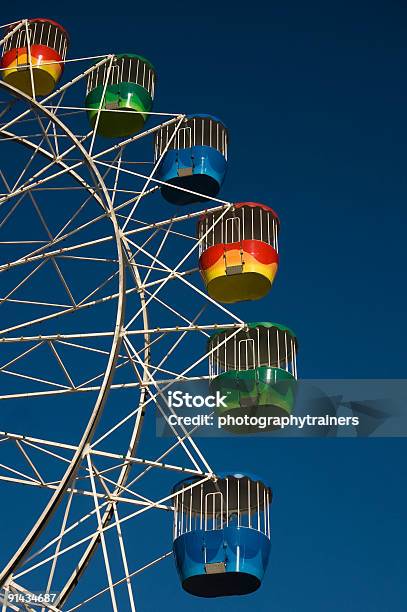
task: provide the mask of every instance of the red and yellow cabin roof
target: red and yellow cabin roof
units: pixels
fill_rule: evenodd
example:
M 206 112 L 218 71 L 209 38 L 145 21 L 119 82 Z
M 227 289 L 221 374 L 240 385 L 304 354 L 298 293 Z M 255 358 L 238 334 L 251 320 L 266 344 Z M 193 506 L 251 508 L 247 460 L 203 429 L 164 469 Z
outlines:
M 269 213 L 271 213 L 279 225 L 279 218 L 277 214 L 272 208 L 267 205 L 261 203 L 251 202 L 240 202 L 234 204 L 234 208 L 237 209 L 245 207 L 260 209 Z
M 38 18 L 28 20 L 28 40 L 26 26 L 22 24 L 5 43 L 1 63 L 3 80 L 12 86 L 29 95 L 33 95 L 32 84 L 33 79 L 35 94 L 42 96 L 49 95 L 62 75 L 64 62 L 69 42 L 69 35 L 61 25 L 51 19 Z M 10 31 L 14 30 L 17 25 L 12 25 Z M 31 78 L 30 61 L 32 68 L 32 76 Z
M 42 18 L 32 18 L 28 20 L 30 24 L 33 23 L 48 23 L 54 26 L 64 33 L 69 42 L 69 34 L 68 32 L 61 24 L 54 20 L 48 18 L 44 18 L 40 17 Z M 15 24 L 10 26 L 9 30 L 12 30 L 15 26 Z
M 198 236 L 202 239 L 203 249 L 198 263 L 207 291 L 212 298 L 223 303 L 232 303 L 240 301 L 260 299 L 268 293 L 274 280 L 278 266 L 277 237 L 279 229 L 278 216 L 271 208 L 263 204 L 251 202 L 236 203 L 226 214 L 223 210 L 212 213 L 209 211 L 202 216 L 198 224 Z

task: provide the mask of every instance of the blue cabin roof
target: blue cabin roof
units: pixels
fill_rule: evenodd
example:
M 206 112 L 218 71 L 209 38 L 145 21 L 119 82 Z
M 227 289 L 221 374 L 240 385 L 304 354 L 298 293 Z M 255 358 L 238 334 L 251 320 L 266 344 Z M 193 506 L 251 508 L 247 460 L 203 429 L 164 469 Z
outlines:
M 193 114 L 189 114 L 185 117 L 188 119 L 199 118 L 207 118 L 219 123 L 227 130 L 228 130 L 228 128 L 224 122 L 224 121 L 214 115 L 206 114 L 195 113 Z
M 261 477 L 251 472 L 247 471 L 242 472 L 232 471 L 225 471 L 223 472 L 219 472 L 217 475 L 219 479 L 233 478 L 237 480 L 237 479 L 246 478 L 254 482 L 258 482 L 260 483 L 271 492 L 271 488 L 270 484 Z M 173 486 L 172 491 L 173 493 L 177 491 L 182 490 L 182 488 L 187 487 L 202 479 L 200 476 L 192 476 L 187 478 L 183 479 Z M 208 482 L 213 482 L 211 481 L 205 481 Z M 207 483 L 203 483 L 204 485 Z

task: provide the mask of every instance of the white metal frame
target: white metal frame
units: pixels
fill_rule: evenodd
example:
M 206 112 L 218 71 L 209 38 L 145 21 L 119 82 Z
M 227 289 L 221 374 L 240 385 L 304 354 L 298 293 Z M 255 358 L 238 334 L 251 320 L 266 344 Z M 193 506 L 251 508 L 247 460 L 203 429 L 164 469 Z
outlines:
M 0 482 L 5 486 L 25 486 L 28 491 L 40 488 L 51 495 L 0 575 L 3 609 L 14 608 L 4 599 L 8 591 L 28 592 L 23 583 L 45 567 L 49 568 L 46 588 L 51 589 L 56 579 L 60 562 L 65 564 L 75 550 L 76 558 L 56 606 L 44 605 L 43 609 L 63 610 L 97 548 L 101 544 L 106 574 L 93 595 L 72 606 L 71 611 L 90 605 L 99 606 L 99 600 L 108 594 L 113 611 L 118 609 L 116 590 L 125 585 L 129 610 L 136 610 L 133 577 L 169 557 L 169 551 L 133 570 L 122 526 L 152 509 L 173 512 L 175 494 L 158 494 L 154 500 L 139 494 L 138 483 L 155 469 L 170 474 L 190 474 L 200 478 L 191 488 L 216 477 L 202 450 L 192 436 L 196 428 L 173 427 L 174 439 L 159 457 L 139 457 L 138 448 L 147 409 L 163 410 L 159 399 L 178 380 L 201 380 L 208 357 L 205 350 L 179 370 L 167 364 L 190 338 L 201 337 L 204 347 L 211 330 L 227 327 L 234 335 L 245 326 L 242 320 L 222 305 L 216 303 L 201 289 L 197 265 L 187 269 L 212 227 L 196 240 L 191 232 L 173 229 L 199 217 L 204 211 L 186 213 L 151 222 L 141 221 L 138 208 L 163 184 L 154 175 L 165 149 L 147 173 L 134 171 L 134 162 L 133 152 L 138 140 L 174 124 L 173 138 L 178 138 L 178 131 L 186 115 L 155 112 L 148 113 L 161 123 L 111 146 L 101 148 L 95 136 L 97 128 L 78 135 L 70 126 L 71 117 L 86 112 L 86 107 L 63 105 L 64 94 L 103 66 L 107 74 L 114 56 L 70 59 L 64 63 L 99 60 L 94 66 L 85 69 L 41 101 L 30 97 L 0 81 L 0 91 L 9 101 L 0 110 L 0 146 L 15 142 L 28 152 L 28 161 L 13 184 L 2 174 L 5 190 L 0 195 L 0 229 L 16 213 L 23 198 L 29 198 L 49 236 L 46 241 L 26 243 L 17 236 L 0 244 L 17 244 L 26 249 L 21 256 L 0 265 L 0 273 L 16 274 L 30 265 L 30 269 L 8 294 L 0 297 L 0 303 L 48 309 L 44 315 L 0 329 L 0 348 L 20 347 L 18 354 L 0 365 L 0 376 L 17 376 L 13 368 L 25 358 L 33 359 L 46 346 L 66 381 L 60 385 L 48 378 L 17 373 L 34 390 L 0 393 L 0 401 L 16 402 L 51 397 L 57 402 L 66 396 L 97 395 L 79 442 L 55 441 L 21 432 L 0 432 L 0 451 L 15 448 L 18 459 L 0 465 Z M 114 266 L 111 274 L 78 302 L 65 278 L 60 262 L 69 261 Z M 37 200 L 40 195 L 68 189 L 83 196 L 83 203 L 54 236 Z M 67 294 L 66 303 L 19 298 L 18 290 L 22 282 L 27 288 L 42 267 L 51 264 Z M 116 305 L 116 317 L 111 329 L 60 331 L 63 318 L 110 302 Z M 107 364 L 89 380 L 77 381 L 63 357 L 64 348 L 85 352 L 90 360 L 103 357 Z M 111 426 L 100 429 L 111 392 L 138 390 L 140 400 Z M 172 283 L 191 293 L 191 303 L 201 302 L 193 313 L 167 303 L 163 295 Z M 170 240 L 187 240 L 185 254 L 176 263 L 166 264 L 166 248 Z M 110 538 L 114 536 L 119 543 L 123 576 L 115 579 L 109 555 Z M 100 204 L 100 214 L 81 224 L 77 219 L 89 200 Z M 101 238 L 81 238 L 101 221 L 111 221 L 111 232 Z M 221 211 L 213 225 L 220 223 L 232 204 L 218 198 L 207 198 L 213 210 Z M 151 357 L 151 346 L 158 347 L 169 337 L 175 340 L 155 363 Z M 89 510 L 79 519 L 71 519 L 78 498 L 89 500 Z M 86 248 L 104 248 L 115 244 L 116 256 L 87 255 Z M 162 323 L 151 325 L 148 312 L 153 306 L 162 308 Z M 126 449 L 115 447 L 115 433 L 123 428 L 128 436 Z M 167 461 L 167 457 L 181 448 L 184 452 L 185 463 Z M 55 481 L 48 476 L 47 464 L 59 466 L 61 476 Z M 139 306 L 126 317 L 125 303 L 137 297 Z M 127 367 L 132 374 L 122 382 L 113 378 Z M 58 332 L 37 331 L 52 322 L 59 326 Z M 29 28 L 26 19 L 15 24 L 12 32 Z M 112 279 L 117 283 L 116 291 L 103 291 Z M 141 186 L 129 190 L 125 182 L 131 179 Z M 211 311 L 212 322 L 202 321 L 202 314 Z M 11 31 L 0 40 L 0 46 L 10 41 Z M 56 509 L 63 509 L 62 521 L 58 523 Z M 69 178 L 76 186 L 59 186 Z M 23 102 L 24 110 L 16 110 L 15 101 Z M 104 340 L 106 349 L 90 343 Z M 30 169 L 41 158 L 42 168 Z

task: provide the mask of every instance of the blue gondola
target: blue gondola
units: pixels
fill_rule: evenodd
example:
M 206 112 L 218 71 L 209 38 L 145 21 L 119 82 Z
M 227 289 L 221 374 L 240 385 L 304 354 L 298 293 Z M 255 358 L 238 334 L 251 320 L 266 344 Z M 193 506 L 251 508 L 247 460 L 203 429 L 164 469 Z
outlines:
M 168 202 L 179 205 L 183 205 L 207 200 L 202 196 L 214 197 L 218 194 L 226 174 L 227 162 L 228 132 L 224 124 L 218 118 L 208 115 L 192 115 L 185 118 L 175 134 L 177 122 L 165 127 L 156 132 L 155 141 L 155 160 L 162 159 L 157 170 L 156 177 L 160 180 L 170 185 L 161 185 L 161 193 Z M 181 190 L 193 191 L 196 195 Z
M 197 484 L 201 478 L 194 477 L 183 480 L 174 487 L 174 538 L 173 549 L 177 570 L 184 590 L 193 595 L 203 597 L 214 597 L 249 594 L 260 587 L 268 563 L 270 548 L 270 507 L 272 496 L 271 488 L 254 475 L 227 472 L 221 475 L 216 482 L 209 480 L 201 484 Z

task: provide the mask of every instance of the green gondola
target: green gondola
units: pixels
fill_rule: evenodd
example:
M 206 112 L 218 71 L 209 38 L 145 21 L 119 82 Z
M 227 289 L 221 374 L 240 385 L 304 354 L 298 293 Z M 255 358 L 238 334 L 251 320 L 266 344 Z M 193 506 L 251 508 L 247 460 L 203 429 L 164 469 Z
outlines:
M 234 425 L 238 417 L 250 416 L 261 417 L 280 417 L 290 415 L 294 406 L 297 372 L 296 362 L 297 340 L 291 329 L 281 325 L 267 322 L 248 323 L 246 328 L 237 332 L 233 329 L 223 330 L 211 336 L 209 340 L 211 388 L 212 392 L 226 397 L 225 406 L 216 407 L 218 416 L 226 417 L 231 416 L 230 422 L 223 425 L 224 429 L 237 433 L 252 433 L 260 431 L 255 425 Z M 262 431 L 269 431 L 275 429 L 276 425 L 271 421 Z
M 97 129 L 97 134 L 109 138 L 129 136 L 136 133 L 142 129 L 152 108 L 156 75 L 155 70 L 151 63 L 141 56 L 133 54 L 120 54 L 114 56 L 113 62 L 108 61 L 96 68 L 89 74 L 87 88 L 86 105 L 89 121 L 92 127 Z

